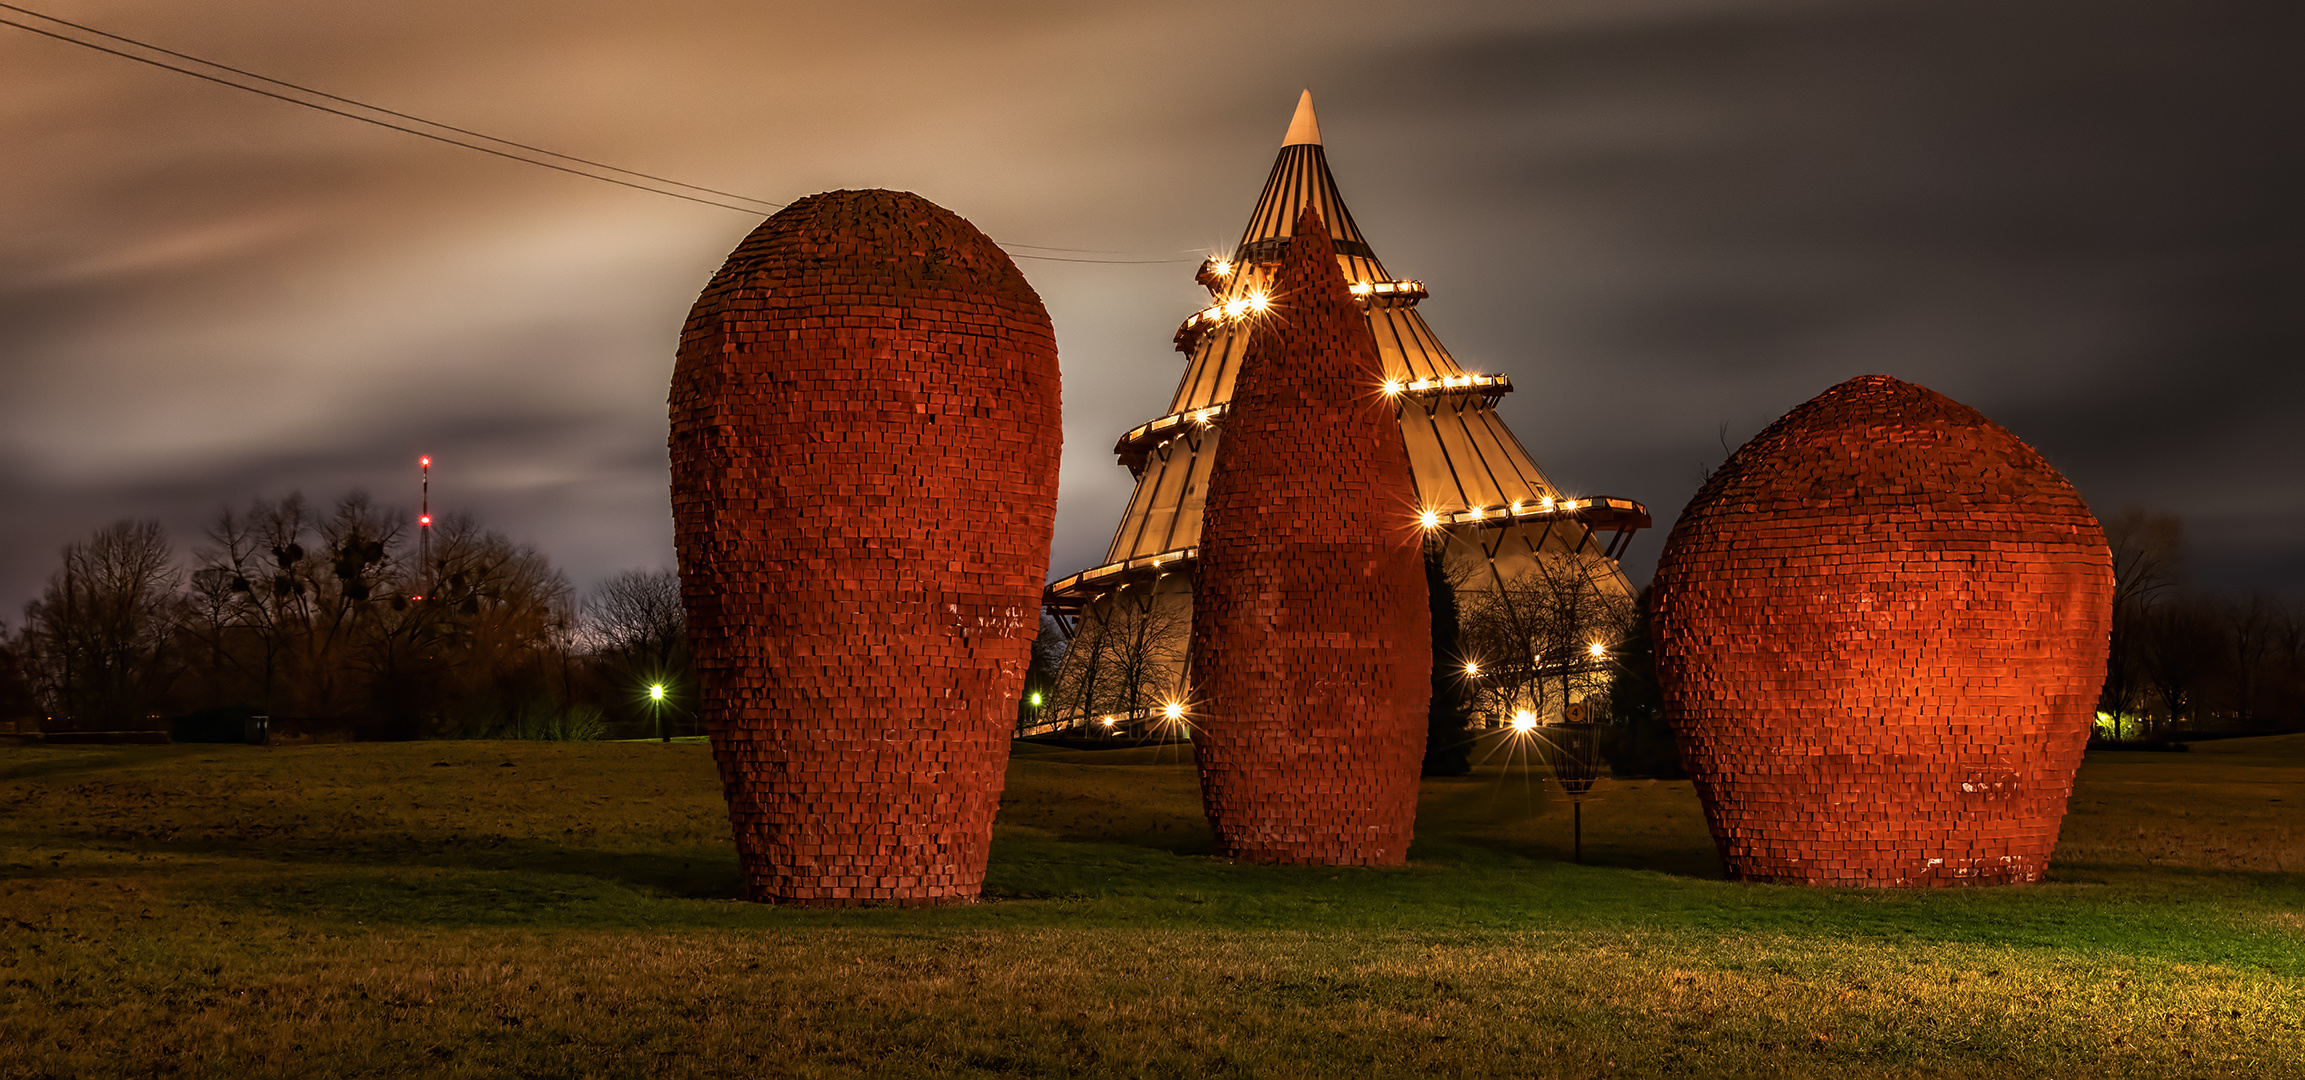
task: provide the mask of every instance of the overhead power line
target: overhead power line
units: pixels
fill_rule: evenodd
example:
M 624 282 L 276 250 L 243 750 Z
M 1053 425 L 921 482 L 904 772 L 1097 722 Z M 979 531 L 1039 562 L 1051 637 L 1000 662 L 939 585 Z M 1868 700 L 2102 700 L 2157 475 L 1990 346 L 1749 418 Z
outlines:
M 786 204 L 676 181 L 573 156 L 447 124 L 212 61 L 37 12 L 12 4 L 0 3 L 0 8 L 28 15 L 108 39 L 328 100 L 551 157 L 667 185 L 782 209 Z
M 59 18 L 2 1 L 0 8 L 149 52 L 378 115 L 366 115 L 147 56 L 0 16 L 0 24 L 104 53 L 329 114 L 516 161 L 632 189 L 746 213 L 783 208 L 789 204 L 683 182 L 562 153 L 417 116 L 227 65 Z M 1044 261 L 1116 265 L 1132 265 L 1187 262 L 1191 259 L 1102 259 L 1030 254 L 1012 250 L 1011 257 Z M 1001 247 L 1092 255 L 1131 254 L 1126 252 L 1003 243 Z M 437 130 L 429 131 L 379 118 L 389 117 Z M 586 169 L 618 174 L 609 177 Z
M 188 75 L 222 85 L 342 117 L 505 158 L 630 188 L 749 213 L 758 213 L 757 209 L 650 187 L 532 158 L 299 99 L 98 44 L 81 40 L 0 16 L 0 23 L 87 48 Z M 23 10 L 10 5 L 0 4 L 10 10 Z

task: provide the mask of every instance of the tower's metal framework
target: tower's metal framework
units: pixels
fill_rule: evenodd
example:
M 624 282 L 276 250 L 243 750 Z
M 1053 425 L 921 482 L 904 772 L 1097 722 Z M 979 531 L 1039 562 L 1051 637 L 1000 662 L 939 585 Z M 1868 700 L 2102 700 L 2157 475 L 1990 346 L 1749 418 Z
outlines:
M 1157 718 L 1187 696 L 1186 640 L 1206 483 L 1252 323 L 1266 312 L 1271 282 L 1300 209 L 1311 204 L 1328 228 L 1343 270 L 1369 321 L 1404 434 L 1420 504 L 1399 509 L 1445 534 L 1451 568 L 1473 588 L 1501 587 L 1535 572 L 1538 558 L 1570 559 L 1606 591 L 1630 595 L 1616 561 L 1635 532 L 1651 524 L 1646 508 L 1629 498 L 1570 496 L 1552 484 L 1494 411 L 1513 384 L 1508 376 L 1467 371 L 1448 353 L 1416 308 L 1428 294 L 1423 282 L 1392 277 L 1357 227 L 1328 168 L 1308 91 L 1302 98 L 1257 206 L 1230 258 L 1204 261 L 1196 278 L 1211 294 L 1212 304 L 1184 320 L 1173 341 L 1188 365 L 1165 413 L 1122 434 L 1114 451 L 1138 483 L 1102 563 L 1050 583 L 1045 602 L 1071 639 L 1046 728 Z M 1119 671 L 1126 690 L 1117 694 L 1080 693 Z

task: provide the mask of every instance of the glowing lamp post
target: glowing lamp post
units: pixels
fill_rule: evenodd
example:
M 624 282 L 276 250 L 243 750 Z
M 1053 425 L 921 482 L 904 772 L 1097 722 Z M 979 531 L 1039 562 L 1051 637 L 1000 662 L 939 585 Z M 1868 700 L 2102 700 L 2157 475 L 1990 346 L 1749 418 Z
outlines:
M 1023 707 L 1018 710 L 1016 721 L 1016 736 L 1020 738 L 1030 736 L 1044 721 L 1043 707 L 1045 699 L 1042 691 L 1032 690 L 1025 695 Z
M 1163 706 L 1162 711 L 1163 723 L 1166 729 L 1163 734 L 1165 738 L 1174 738 L 1180 735 L 1189 740 L 1191 736 L 1191 729 L 1185 718 L 1186 712 L 1184 704 L 1179 701 L 1170 701 Z

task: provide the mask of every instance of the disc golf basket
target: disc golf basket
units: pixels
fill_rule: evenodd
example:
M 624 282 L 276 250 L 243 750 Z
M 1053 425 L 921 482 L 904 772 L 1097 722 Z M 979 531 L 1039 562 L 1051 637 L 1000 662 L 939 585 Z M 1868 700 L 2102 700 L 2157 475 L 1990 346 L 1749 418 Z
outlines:
M 1581 721 L 1578 717 L 1584 710 L 1572 705 L 1570 719 L 1565 722 L 1543 725 L 1541 742 L 1543 755 L 1553 776 L 1572 801 L 1573 823 L 1573 859 L 1581 864 L 1581 804 L 1599 776 L 1598 746 L 1600 725 Z

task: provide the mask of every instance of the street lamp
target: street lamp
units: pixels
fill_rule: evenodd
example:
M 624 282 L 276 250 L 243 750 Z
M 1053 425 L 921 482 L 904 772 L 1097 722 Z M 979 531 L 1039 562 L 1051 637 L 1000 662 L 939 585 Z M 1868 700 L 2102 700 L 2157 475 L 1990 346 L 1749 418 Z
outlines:
M 1044 719 L 1043 713 L 1044 695 L 1042 691 L 1032 690 L 1026 696 L 1025 708 L 1020 710 L 1017 720 L 1017 737 L 1023 737 L 1032 733 Z

